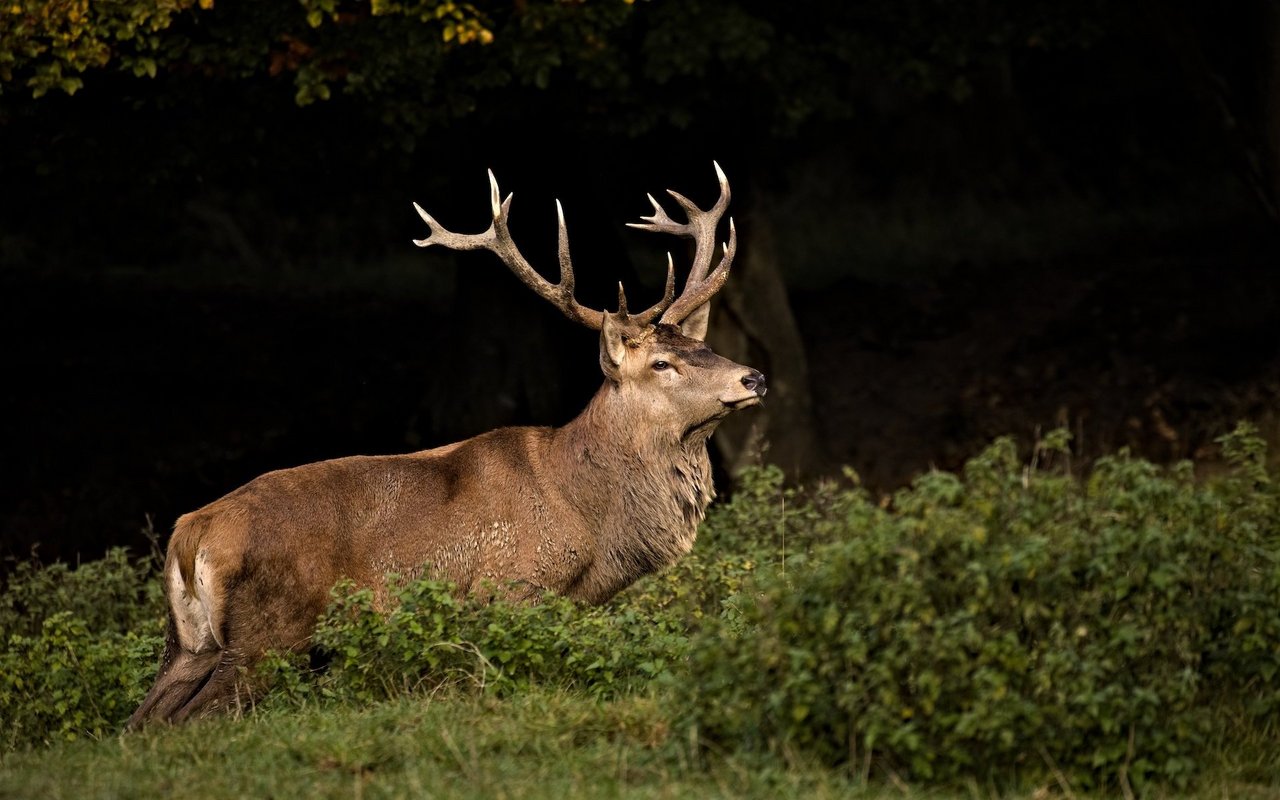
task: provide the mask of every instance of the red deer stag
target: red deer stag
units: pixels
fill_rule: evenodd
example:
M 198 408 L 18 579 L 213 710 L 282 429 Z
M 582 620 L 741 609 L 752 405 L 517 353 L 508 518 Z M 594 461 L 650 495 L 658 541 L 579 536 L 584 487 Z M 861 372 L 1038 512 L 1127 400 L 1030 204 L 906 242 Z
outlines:
M 683 293 L 676 299 L 671 256 L 663 300 L 639 314 L 629 314 L 620 284 L 618 312 L 594 311 L 576 302 L 566 227 L 558 201 L 560 283 L 548 283 L 525 260 L 508 233 L 509 195 L 503 201 L 490 171 L 492 224 L 483 234 L 465 235 L 448 231 L 415 204 L 431 232 L 416 245 L 493 251 L 527 286 L 571 319 L 600 333 L 599 359 L 605 382 L 580 415 L 562 427 L 503 427 L 461 442 L 407 455 L 347 457 L 271 472 L 178 520 L 166 554 L 164 579 L 169 609 L 167 640 L 156 683 L 127 724 L 131 729 L 155 719 L 174 723 L 233 706 L 244 691 L 243 675 L 268 649 L 304 650 L 336 582 L 346 577 L 385 594 L 384 576 L 434 575 L 455 583 L 460 593 L 497 590 L 517 599 L 530 599 L 547 590 L 590 603 L 601 603 L 641 577 L 672 563 L 690 550 L 713 493 L 706 439 L 728 413 L 759 403 L 766 389 L 763 374 L 715 354 L 704 344 L 710 300 L 726 281 L 737 243 L 732 220 L 719 264 L 712 270 L 717 228 L 731 197 L 728 182 L 717 164 L 721 196 L 709 211 L 670 191 L 687 215 L 687 223 L 674 222 L 650 195 L 655 212 L 633 227 L 692 238 L 696 249 Z

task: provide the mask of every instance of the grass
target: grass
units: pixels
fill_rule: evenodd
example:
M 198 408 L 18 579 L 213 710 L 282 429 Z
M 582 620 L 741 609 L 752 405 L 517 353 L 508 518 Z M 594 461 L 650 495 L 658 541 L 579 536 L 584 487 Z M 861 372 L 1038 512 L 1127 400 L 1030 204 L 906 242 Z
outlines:
M 183 794 L 200 797 L 417 798 L 576 798 L 649 797 L 744 798 L 761 797 L 860 798 L 1074 797 L 1067 784 L 1028 786 L 1007 795 L 977 784 L 948 788 L 907 786 L 892 772 L 873 766 L 870 782 L 850 778 L 844 771 L 825 769 L 787 757 L 773 759 L 731 754 L 694 757 L 689 732 L 670 728 L 662 695 L 634 696 L 606 703 L 563 691 L 537 690 L 504 700 L 455 694 L 410 697 L 364 707 L 345 705 L 261 709 L 240 719 L 225 718 L 91 741 L 86 740 L 0 755 L 0 797 L 63 798 L 168 797 Z M 1274 781 L 1265 779 L 1264 747 L 1255 752 L 1221 752 L 1221 765 L 1190 794 L 1158 792 L 1154 796 L 1256 800 L 1278 796 Z
M 830 771 L 778 765 L 747 765 L 728 758 L 701 765 L 691 760 L 688 739 L 670 730 L 658 699 L 639 697 L 604 703 L 563 692 L 534 692 L 504 701 L 453 696 L 409 698 L 363 708 L 344 706 L 297 711 L 267 710 L 240 719 L 209 720 L 178 729 L 158 729 L 96 741 L 83 741 L 0 756 L 0 797 L 84 798 L 159 797 L 188 794 L 200 797 L 445 797 L 456 798 L 757 797 L 878 797 L 890 790 L 861 791 Z

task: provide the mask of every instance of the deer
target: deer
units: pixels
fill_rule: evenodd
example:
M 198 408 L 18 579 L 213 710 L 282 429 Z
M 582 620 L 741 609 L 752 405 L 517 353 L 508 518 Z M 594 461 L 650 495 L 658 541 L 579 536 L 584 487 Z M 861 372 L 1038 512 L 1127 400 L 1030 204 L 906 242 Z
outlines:
M 371 588 L 381 608 L 392 602 L 386 576 L 438 578 L 450 582 L 459 593 L 533 603 L 547 591 L 587 604 L 602 604 L 639 578 L 671 565 L 691 550 L 714 491 L 707 441 L 720 422 L 733 412 L 760 404 L 767 388 L 764 374 L 718 355 L 705 344 L 711 299 L 725 285 L 738 244 L 732 217 L 714 270 L 717 230 L 730 200 L 729 182 L 715 162 L 720 196 L 709 210 L 668 189 L 687 221 L 674 221 L 650 193 L 653 213 L 630 227 L 692 239 L 693 253 L 687 279 L 676 298 L 674 260 L 668 252 L 664 295 L 654 306 L 631 314 L 620 282 L 617 311 L 593 310 L 577 302 L 564 210 L 557 199 L 559 279 L 554 285 L 531 267 L 510 236 L 508 221 L 513 194 L 502 199 L 494 174 L 489 170 L 491 225 L 481 234 L 450 232 L 414 202 L 430 233 L 416 246 L 491 251 L 531 290 L 571 320 L 599 333 L 599 365 L 605 380 L 582 412 L 562 427 L 503 427 L 451 444 L 406 454 L 345 457 L 269 472 L 176 521 L 162 571 L 168 610 L 167 633 L 156 681 L 125 727 L 129 731 L 153 722 L 174 723 L 236 709 L 254 690 L 245 677 L 268 651 L 304 652 L 339 580 Z

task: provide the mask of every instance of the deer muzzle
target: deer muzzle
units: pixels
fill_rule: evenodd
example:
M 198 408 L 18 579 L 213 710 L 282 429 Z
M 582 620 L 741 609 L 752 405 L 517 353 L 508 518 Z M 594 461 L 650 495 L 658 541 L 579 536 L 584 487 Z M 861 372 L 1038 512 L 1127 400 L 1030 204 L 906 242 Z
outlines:
M 741 378 L 742 385 L 749 391 L 753 392 L 759 397 L 763 397 L 767 391 L 766 379 L 763 373 L 753 369 L 749 374 Z

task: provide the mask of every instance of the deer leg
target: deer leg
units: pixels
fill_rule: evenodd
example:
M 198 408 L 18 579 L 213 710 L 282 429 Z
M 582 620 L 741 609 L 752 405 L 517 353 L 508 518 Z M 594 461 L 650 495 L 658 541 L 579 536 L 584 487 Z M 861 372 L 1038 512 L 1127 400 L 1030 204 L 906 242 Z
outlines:
M 209 655 L 217 655 L 217 661 L 204 683 L 188 699 L 172 712 L 170 721 L 177 724 L 194 717 L 198 718 L 220 711 L 224 712 L 238 706 L 241 701 L 247 701 L 251 695 L 244 673 L 248 661 L 242 653 L 225 649 Z
M 176 633 L 171 621 L 160 672 L 154 685 L 126 724 L 125 731 L 137 730 L 151 720 L 171 721 L 171 715 L 195 696 L 201 690 L 215 670 L 220 656 L 219 652 L 192 653 L 181 648 L 177 641 Z

